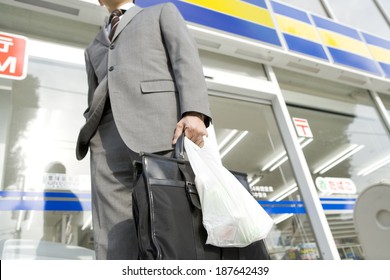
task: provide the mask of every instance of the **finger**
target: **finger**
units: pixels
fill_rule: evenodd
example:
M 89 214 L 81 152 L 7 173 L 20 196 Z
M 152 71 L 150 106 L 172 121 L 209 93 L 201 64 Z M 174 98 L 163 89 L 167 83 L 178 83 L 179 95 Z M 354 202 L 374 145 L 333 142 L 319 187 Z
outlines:
M 172 144 L 176 144 L 176 143 L 178 139 L 182 134 L 184 130 L 184 123 L 182 122 L 178 122 L 175 129 L 174 135 L 172 140 Z

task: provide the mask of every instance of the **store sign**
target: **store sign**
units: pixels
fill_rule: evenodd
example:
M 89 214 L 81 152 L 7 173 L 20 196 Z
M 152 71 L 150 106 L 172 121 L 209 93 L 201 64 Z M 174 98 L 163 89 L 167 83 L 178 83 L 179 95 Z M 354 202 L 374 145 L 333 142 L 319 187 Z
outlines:
M 20 80 L 26 78 L 27 66 L 27 53 L 26 48 L 27 44 L 27 40 L 25 37 L 8 33 L 0 32 L 0 77 L 3 78 L 15 79 Z
M 298 137 L 312 138 L 313 136 L 313 135 L 309 126 L 309 124 L 307 120 L 306 119 L 298 118 L 293 118 L 293 122 L 297 133 Z
M 357 192 L 356 186 L 352 180 L 348 178 L 344 178 L 324 177 L 317 177 L 315 181 L 316 186 L 319 191 L 324 194 L 356 194 Z
M 260 0 L 147 0 L 137 0 L 137 6 L 146 7 L 167 2 L 173 2 L 187 21 L 258 41 L 275 47 L 281 47 L 295 58 L 303 59 L 299 57 L 295 57 L 295 53 L 306 55 L 310 62 L 310 58 L 318 58 L 326 62 L 331 62 L 334 66 L 343 65 L 355 70 L 359 70 L 380 76 L 390 77 L 390 40 L 364 33 L 359 30 L 337 22 L 279 2 L 287 1 Z
M 266 0 L 213 0 L 215 1 L 206 0 L 137 0 L 136 4 L 142 7 L 146 7 L 167 2 L 171 2 L 175 4 L 185 19 L 190 22 L 237 35 L 259 41 L 278 47 L 282 46 L 272 15 L 271 10 L 270 11 Z

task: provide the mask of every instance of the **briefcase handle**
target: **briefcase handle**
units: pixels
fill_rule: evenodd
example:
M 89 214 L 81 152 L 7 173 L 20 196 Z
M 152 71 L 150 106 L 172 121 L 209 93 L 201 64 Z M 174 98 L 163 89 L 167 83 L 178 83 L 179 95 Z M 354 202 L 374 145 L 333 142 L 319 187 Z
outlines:
M 184 143 L 184 136 L 185 138 L 184 132 L 178 139 L 175 145 L 174 156 L 177 160 L 178 159 L 184 160 L 185 159 L 184 152 L 185 154 Z

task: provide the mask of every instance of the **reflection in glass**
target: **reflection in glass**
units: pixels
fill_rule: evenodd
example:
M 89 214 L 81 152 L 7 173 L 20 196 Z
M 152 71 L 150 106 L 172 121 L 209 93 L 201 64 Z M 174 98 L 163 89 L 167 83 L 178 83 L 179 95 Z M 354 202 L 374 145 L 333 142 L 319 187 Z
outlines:
M 30 57 L 27 79 L 12 82 L 9 106 L 11 111 L 7 125 L 8 130 L 0 132 L 6 134 L 5 166 L 0 194 L 0 250 L 7 253 L 6 258 L 57 259 L 93 259 L 93 241 L 90 217 L 90 190 L 88 161 L 80 163 L 75 159 L 74 151 L 78 131 L 84 121 L 81 113 L 85 110 L 86 78 L 84 67 L 76 64 L 49 60 L 41 58 Z
M 266 240 L 267 247 L 272 259 L 319 259 L 319 254 L 311 225 L 306 214 L 306 210 L 300 197 L 300 193 L 291 169 L 279 131 L 275 121 L 271 106 L 267 104 L 259 104 L 224 98 L 216 97 L 211 94 L 210 98 L 215 134 L 224 166 L 228 169 L 245 175 L 252 194 L 272 217 L 276 224 Z M 310 146 L 311 139 L 300 138 L 302 147 Z
M 380 97 L 388 113 L 389 119 L 390 117 L 390 96 L 388 95 L 383 94 L 379 94 Z
M 355 226 L 353 216 L 354 205 L 360 193 L 371 186 L 383 181 L 390 180 L 390 140 L 389 135 L 367 91 L 314 78 L 310 78 L 300 75 L 278 70 L 278 79 L 281 84 L 283 93 L 287 101 L 290 115 L 308 120 L 313 136 L 313 141 L 303 151 L 314 181 L 332 233 L 338 248 L 341 258 L 363 259 L 364 255 Z

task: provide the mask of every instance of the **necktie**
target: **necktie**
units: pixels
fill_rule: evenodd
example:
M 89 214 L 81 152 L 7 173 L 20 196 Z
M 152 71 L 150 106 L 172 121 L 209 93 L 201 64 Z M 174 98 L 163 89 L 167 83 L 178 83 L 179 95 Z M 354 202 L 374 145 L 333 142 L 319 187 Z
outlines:
M 115 31 L 118 25 L 120 20 L 120 16 L 123 14 L 122 10 L 118 9 L 115 9 L 111 14 L 109 18 L 109 23 L 111 23 L 111 30 L 108 37 L 111 42 L 112 40 L 112 39 L 115 33 Z

